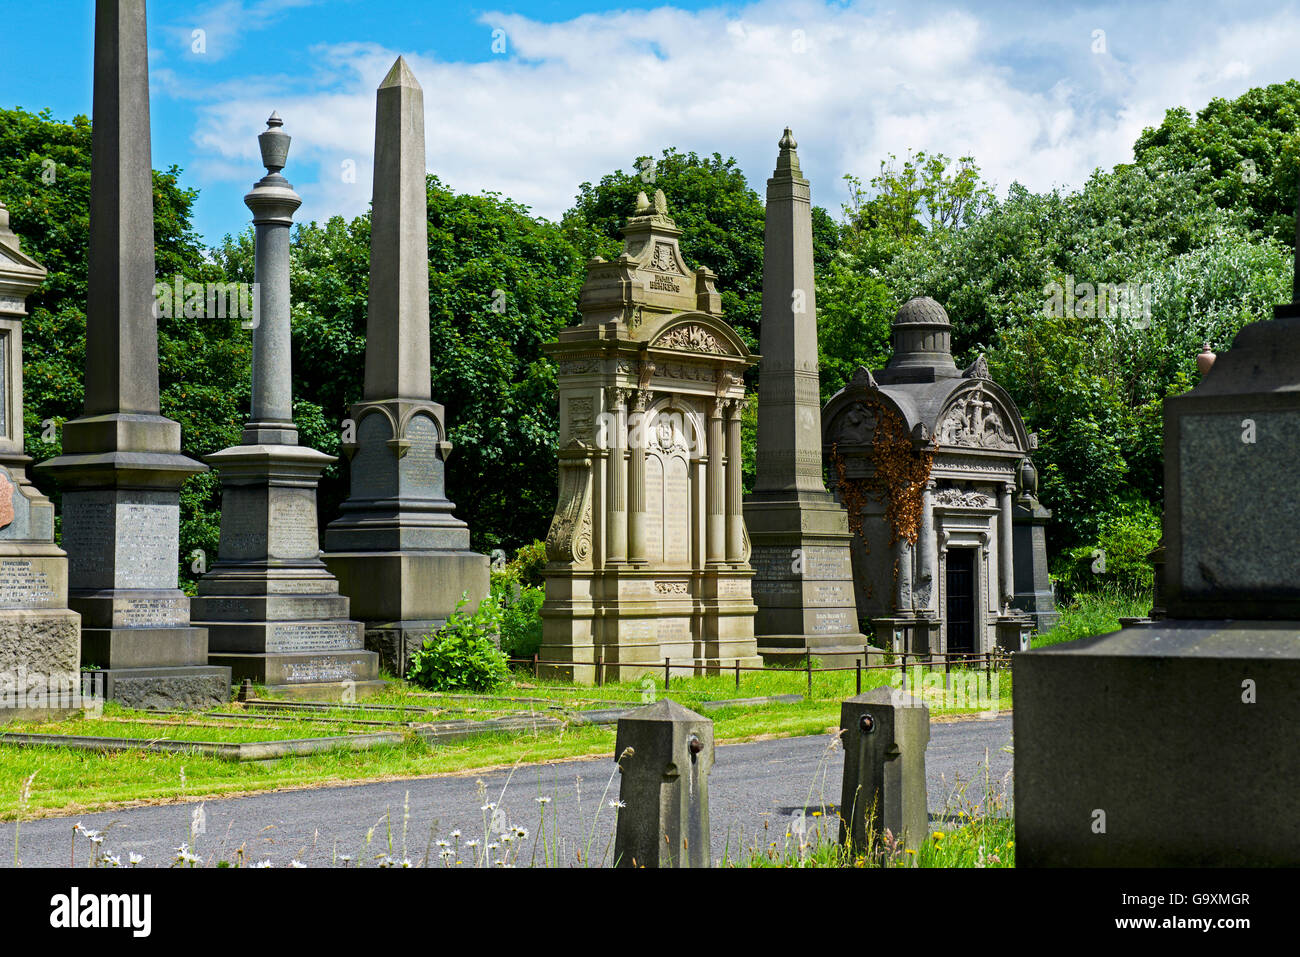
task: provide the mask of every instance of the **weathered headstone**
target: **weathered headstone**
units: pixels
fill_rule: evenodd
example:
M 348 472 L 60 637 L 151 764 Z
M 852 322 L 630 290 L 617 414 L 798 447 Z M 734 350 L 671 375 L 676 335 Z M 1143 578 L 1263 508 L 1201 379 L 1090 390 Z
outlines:
M 1017 864 L 1031 866 L 1295 866 L 1300 863 L 1300 821 L 1293 806 L 1300 789 L 1300 755 L 1295 728 L 1300 725 L 1300 504 L 1294 491 L 1300 456 L 1300 276 L 1293 303 L 1276 307 L 1273 320 L 1248 324 L 1193 390 L 1165 400 L 1164 619 L 1133 625 L 1117 632 L 1030 651 L 1016 659 L 1014 727 Z
M 664 193 L 656 191 L 653 201 L 642 193 L 625 228 L 625 250 L 616 260 L 592 259 L 578 302 L 583 321 L 543 348 L 557 362 L 560 408 L 559 501 L 548 535 L 542 654 L 548 672 L 588 683 L 594 679 L 599 656 L 609 680 L 635 678 L 648 671 L 661 673 L 666 659 L 682 672 L 760 663 L 754 639 L 748 541 L 741 507 L 743 371 L 757 360 L 723 318 L 713 274 L 703 267 L 691 270 L 681 256 L 678 228 L 668 214 Z
M 93 121 L 84 414 L 62 427 L 62 455 L 37 466 L 62 486 L 63 545 L 68 555 L 69 604 L 82 617 L 82 665 L 103 672 L 107 697 L 127 704 L 148 707 L 198 706 L 229 699 L 230 669 L 207 665 L 207 631 L 190 625 L 189 599 L 179 590 L 179 486 L 206 467 L 180 454 L 180 425 L 160 415 L 154 286 L 155 270 L 145 0 L 101 0 L 96 5 Z
M 928 834 L 928 818 L 925 755 L 930 735 L 928 707 L 919 699 L 886 685 L 842 702 L 840 729 L 845 755 L 840 812 L 840 843 L 849 843 L 856 853 L 864 853 L 870 848 L 879 848 L 879 841 L 886 831 L 904 848 L 917 850 Z
M 489 591 L 488 558 L 470 549 L 470 531 L 445 495 L 445 467 L 450 451 L 443 406 L 431 400 L 427 200 L 422 89 L 403 58 L 399 57 L 377 91 L 375 153 L 364 400 L 350 409 L 349 431 L 356 437 L 342 446 L 350 458 L 351 488 L 341 514 L 324 531 L 325 562 L 352 603 L 352 613 L 365 622 L 367 647 L 379 652 L 386 667 L 402 674 L 423 637 L 441 626 L 467 593 L 471 612 Z
M 714 760 L 713 721 L 666 699 L 635 711 L 618 720 L 615 753 L 621 775 L 614 862 L 620 867 L 712 867 L 709 824 L 708 779 Z
M 26 297 L 45 279 L 46 269 L 22 251 L 17 237 L 10 228 L 8 211 L 0 201 L 0 721 L 67 714 L 80 690 L 80 616 L 67 607 L 67 562 L 65 553 L 54 544 L 54 507 L 29 481 L 25 469 L 30 460 L 24 451 L 24 413 L 22 371 L 22 329 Z
M 1022 649 L 1034 622 L 1014 606 L 1013 494 L 1020 464 L 1035 446 L 1010 395 L 991 378 L 982 355 L 964 371 L 957 369 L 951 351 L 951 325 L 945 310 L 930 297 L 916 297 L 903 304 L 892 323 L 893 355 L 883 371 L 860 369 L 823 409 L 824 443 L 839 499 L 849 507 L 849 524 L 854 533 L 852 559 L 859 614 L 872 620 L 876 645 L 910 653 L 984 654 L 996 648 Z
M 336 458 L 300 445 L 292 414 L 290 307 L 290 225 L 301 200 L 282 174 L 291 141 L 275 113 L 258 140 L 267 173 L 245 197 L 256 229 L 255 280 L 257 309 L 253 328 L 252 407 L 240 444 L 205 457 L 219 471 L 222 486 L 221 533 L 217 562 L 200 580 L 192 605 L 195 621 L 208 629 L 210 662 L 230 668 L 235 681 L 250 679 L 278 690 L 329 696 L 350 696 L 378 687 L 378 654 L 365 650 L 362 623 L 348 619 L 349 602 L 319 556 L 316 494 L 321 471 Z
M 745 522 L 753 544 L 755 631 L 760 652 L 769 662 L 814 655 L 829 664 L 861 656 L 866 640 L 860 632 L 854 590 L 847 513 L 824 486 L 810 184 L 801 174 L 794 137 L 786 127 L 773 177 L 767 182 L 757 443 L 755 491 L 744 502 Z

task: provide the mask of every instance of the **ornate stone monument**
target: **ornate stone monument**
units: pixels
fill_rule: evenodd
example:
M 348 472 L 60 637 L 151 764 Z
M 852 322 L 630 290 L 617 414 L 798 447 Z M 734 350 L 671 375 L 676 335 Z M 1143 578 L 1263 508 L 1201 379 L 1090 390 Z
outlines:
M 155 270 L 145 3 L 141 0 L 96 3 L 93 123 L 84 414 L 62 428 L 63 455 L 37 466 L 62 486 L 63 545 L 68 555 L 69 604 L 82 617 L 82 664 L 104 673 L 107 698 L 143 708 L 217 704 L 229 698 L 229 668 L 209 666 L 207 632 L 190 624 L 189 600 L 179 589 L 179 486 L 206 467 L 180 454 L 180 425 L 160 415 L 157 336 L 153 292 Z
M 915 298 L 902 305 L 893 323 L 894 354 L 885 369 L 873 374 L 863 367 L 823 409 L 824 443 L 841 500 L 849 507 L 858 611 L 872 620 L 878 646 L 911 653 L 986 653 L 997 645 L 1014 651 L 1025 647 L 1034 622 L 1011 606 L 1014 595 L 1013 493 L 1019 467 L 1034 445 L 1010 396 L 990 378 L 982 356 L 964 372 L 956 368 L 951 353 L 951 325 L 943 308 L 931 298 Z
M 404 675 L 410 654 L 419 648 L 423 637 L 441 626 L 466 594 L 471 612 L 489 591 L 488 558 L 470 549 L 470 531 L 445 495 L 445 467 L 450 451 L 443 406 L 432 401 L 430 364 L 427 205 L 423 101 L 421 86 L 400 56 L 378 89 L 364 400 L 349 410 L 356 441 L 343 443 L 351 468 L 350 496 L 324 534 L 325 562 L 352 603 L 352 613 L 365 622 L 366 646 L 379 652 L 386 667 Z
M 598 655 L 610 680 L 661 670 L 665 661 L 707 672 L 732 663 L 757 664 L 748 560 L 750 549 L 741 507 L 741 404 L 744 400 L 743 371 L 757 360 L 723 319 L 714 275 L 704 267 L 689 269 L 679 249 L 680 231 L 669 216 L 662 191 L 651 201 L 642 193 L 624 230 L 625 250 L 616 260 L 592 259 L 578 304 L 583 320 L 545 348 L 558 364 L 560 413 L 559 502 L 548 536 L 542 659 L 567 662 L 548 670 L 581 681 L 593 681 Z
M 1015 816 L 1018 866 L 1300 866 L 1300 820 L 1293 810 L 1300 787 L 1300 751 L 1295 737 L 1300 715 L 1300 500 L 1295 493 L 1300 451 L 1300 273 L 1291 304 L 1276 306 L 1273 319 L 1246 325 L 1191 392 L 1164 400 L 1164 618 L 1108 634 L 1033 650 L 1017 657 L 1015 668 Z
M 319 557 L 316 495 L 320 472 L 335 458 L 299 444 L 292 413 L 290 302 L 290 225 L 301 200 L 282 174 L 291 142 L 278 115 L 273 113 L 258 141 L 267 173 L 245 197 L 256 229 L 255 278 L 257 308 L 253 330 L 252 407 L 240 444 L 205 457 L 219 471 L 222 484 L 221 535 L 217 562 L 201 580 L 192 607 L 196 622 L 209 629 L 209 661 L 230 668 L 236 683 L 246 678 L 282 691 L 330 695 L 340 688 L 349 695 L 383 685 L 378 679 L 378 654 L 364 649 L 363 624 L 348 619 L 349 602 Z
M 1013 507 L 1013 550 L 1015 593 L 1011 605 L 1027 614 L 1034 620 L 1034 630 L 1043 635 L 1056 626 L 1060 618 L 1049 573 L 1045 527 L 1053 514 L 1038 501 L 1038 473 L 1030 457 L 1021 463 L 1019 474 L 1019 493 Z M 1029 440 L 1034 444 L 1032 433 Z
M 80 616 L 67 607 L 67 562 L 65 553 L 54 544 L 54 507 L 29 481 L 25 470 L 31 459 L 25 455 L 22 368 L 22 329 L 26 297 L 44 280 L 47 270 L 21 250 L 17 236 L 10 229 L 8 211 L 0 201 L 0 722 L 21 717 L 52 716 L 72 709 L 57 708 L 58 698 L 75 696 L 80 686 Z
M 845 510 L 826 489 L 823 479 L 818 352 L 809 182 L 801 175 L 794 137 L 786 127 L 774 175 L 767 182 L 757 448 L 755 492 L 744 500 L 745 522 L 753 541 L 755 628 L 759 650 L 766 660 L 788 660 L 811 655 L 824 659 L 862 657 L 866 639 L 859 631 L 850 554 L 851 535 Z

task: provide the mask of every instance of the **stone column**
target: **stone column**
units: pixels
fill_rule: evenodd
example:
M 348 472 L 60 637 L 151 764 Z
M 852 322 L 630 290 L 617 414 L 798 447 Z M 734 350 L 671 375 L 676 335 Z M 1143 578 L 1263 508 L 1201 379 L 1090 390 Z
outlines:
M 724 400 L 716 397 L 709 403 L 708 422 L 708 461 L 707 466 L 706 523 L 706 561 L 710 564 L 723 564 L 726 560 L 726 535 L 724 453 L 723 408 Z
M 731 400 L 727 405 L 726 518 L 726 559 L 729 564 L 741 564 L 744 560 L 744 531 L 742 507 L 743 454 L 742 450 L 741 417 L 744 406 L 743 400 Z
M 431 395 L 427 194 L 423 92 L 404 59 L 399 56 L 377 91 L 365 377 L 362 399 L 348 412 L 356 440 L 343 446 L 350 459 L 350 495 L 324 535 L 325 561 L 352 602 L 351 613 L 366 623 L 366 646 L 381 652 L 388 668 L 404 673 L 407 659 L 428 632 L 439 629 L 465 593 L 472 609 L 489 593 L 488 557 L 471 549 L 470 530 L 445 494 L 447 462 L 451 449 L 443 407 Z
M 628 560 L 633 563 L 643 563 L 647 561 L 646 542 L 645 455 L 649 432 L 649 424 L 646 419 L 646 411 L 651 395 L 648 390 L 638 390 L 633 397 L 632 413 L 629 419 L 629 460 L 628 491 L 629 504 L 628 527 Z
M 607 434 L 608 442 L 607 478 L 608 500 L 606 531 L 606 562 L 611 563 L 622 563 L 628 560 L 627 488 L 625 457 L 627 426 L 625 409 L 630 390 L 614 387 L 606 388 L 607 407 L 613 418 L 613 422 Z
M 1015 486 L 1008 482 L 999 486 L 998 538 L 1000 595 L 1000 612 L 1008 608 L 1014 593 L 1013 558 L 1013 529 L 1012 496 Z
M 207 632 L 190 626 L 190 603 L 178 586 L 179 488 L 185 479 L 207 468 L 180 453 L 180 424 L 160 416 L 154 284 L 155 269 L 145 0 L 101 0 L 96 5 L 84 413 L 63 427 L 62 455 L 39 466 L 63 488 L 63 546 L 68 554 L 69 606 L 82 615 L 82 665 L 104 673 L 107 697 L 140 707 L 194 706 L 228 700 L 229 669 L 209 666 Z
M 932 479 L 925 484 L 922 495 L 922 505 L 921 524 L 918 543 L 918 561 L 919 565 L 918 578 L 924 587 L 928 585 L 924 606 L 922 610 L 935 608 L 938 590 L 936 586 L 937 565 L 936 554 L 937 545 L 934 524 L 933 494 L 936 484 Z
M 895 607 L 899 613 L 905 614 L 911 612 L 912 576 L 912 548 L 906 538 L 900 538 L 895 547 L 895 553 L 897 572 L 896 580 Z

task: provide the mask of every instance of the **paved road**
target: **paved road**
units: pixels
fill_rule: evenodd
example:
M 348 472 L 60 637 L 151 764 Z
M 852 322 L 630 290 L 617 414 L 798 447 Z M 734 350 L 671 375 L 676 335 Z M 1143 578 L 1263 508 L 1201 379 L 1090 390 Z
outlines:
M 310 866 L 327 866 L 340 854 L 369 865 L 388 850 L 388 821 L 392 822 L 394 858 L 438 862 L 437 839 L 452 841 L 452 831 L 461 830 L 459 858 L 468 863 L 476 858 L 465 842 L 484 839 L 484 803 L 497 803 L 505 823 L 527 829 L 529 836 L 514 843 L 513 859 L 522 865 L 549 852 L 568 865 L 586 859 L 609 862 L 616 813 L 607 803 L 617 797 L 619 784 L 612 759 L 520 766 L 512 772 L 469 773 L 326 788 L 283 791 L 205 802 L 204 831 L 197 839 L 197 854 L 206 862 L 232 858 L 235 849 L 244 846 L 247 859 L 282 866 L 296 859 Z M 710 784 L 711 836 L 714 858 L 782 839 L 792 812 L 799 807 L 811 812 L 838 803 L 844 755 L 825 735 L 718 746 Z M 22 824 L 19 853 L 24 866 L 66 866 L 69 859 L 73 823 L 108 833 L 102 846 L 126 862 L 131 852 L 144 855 L 144 866 L 170 865 L 180 843 L 188 841 L 197 803 L 123 809 L 73 818 L 51 818 Z M 1009 790 L 1011 718 L 1007 716 L 933 724 L 927 759 L 929 806 L 934 819 L 956 811 L 954 795 L 970 783 L 972 796 L 984 793 L 986 774 L 995 791 Z M 0 862 L 13 862 L 13 825 L 0 826 Z M 77 837 L 78 866 L 84 866 L 91 853 L 91 843 Z M 409 792 L 409 815 L 403 853 L 402 820 Z M 546 810 L 546 838 L 540 842 L 539 811 Z M 486 800 L 478 797 L 480 779 L 486 790 Z M 375 827 L 369 846 L 365 835 Z

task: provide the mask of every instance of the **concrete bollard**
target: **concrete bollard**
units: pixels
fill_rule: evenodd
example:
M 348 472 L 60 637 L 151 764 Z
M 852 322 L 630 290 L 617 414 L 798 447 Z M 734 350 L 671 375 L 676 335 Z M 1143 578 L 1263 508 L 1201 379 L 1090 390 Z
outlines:
M 667 699 L 637 710 L 618 720 L 615 755 L 621 775 L 620 798 L 615 844 L 616 867 L 711 867 L 707 782 L 714 758 L 713 721 Z
M 845 755 L 841 808 L 840 843 L 851 839 L 851 845 L 858 853 L 873 845 L 886 829 L 903 847 L 917 850 L 929 832 L 925 766 L 925 753 L 930 734 L 928 709 L 919 697 L 910 696 L 887 685 L 843 701 L 840 724 Z

